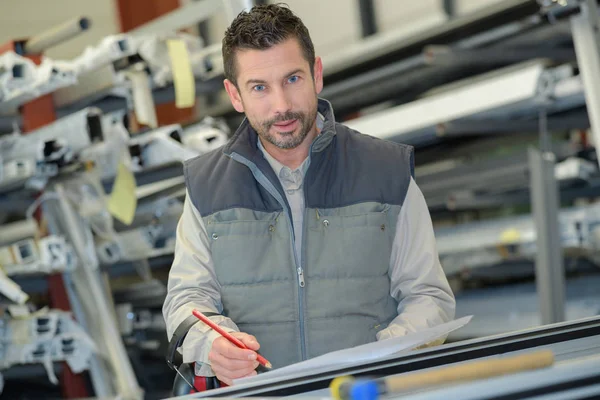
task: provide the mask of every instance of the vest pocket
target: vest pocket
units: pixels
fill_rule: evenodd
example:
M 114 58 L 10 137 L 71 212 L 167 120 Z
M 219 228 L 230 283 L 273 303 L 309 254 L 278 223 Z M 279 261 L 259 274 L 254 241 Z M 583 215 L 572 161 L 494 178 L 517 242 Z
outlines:
M 284 218 L 278 218 L 279 214 L 264 219 L 254 220 L 239 220 L 221 221 L 209 220 L 206 224 L 217 278 L 221 285 L 263 284 L 271 281 L 290 279 L 291 273 L 282 266 L 289 266 L 289 261 L 287 256 L 289 244 L 288 238 L 289 234 Z
M 256 220 L 251 220 L 246 211 L 237 212 L 232 216 L 228 209 L 228 215 L 220 214 L 205 223 L 209 239 L 217 279 L 221 286 L 221 298 L 223 306 L 223 313 L 239 324 L 265 323 L 289 323 L 298 319 L 295 299 L 295 271 L 290 262 L 290 253 L 289 230 L 286 220 L 277 213 L 259 215 L 255 214 Z
M 307 269 L 308 276 L 323 278 L 354 278 L 379 276 L 387 274 L 395 228 L 395 221 L 398 215 L 389 205 L 372 203 L 368 203 L 335 210 L 315 210 L 314 217 L 310 218 L 307 239 L 308 247 L 310 251 L 307 255 L 309 263 Z

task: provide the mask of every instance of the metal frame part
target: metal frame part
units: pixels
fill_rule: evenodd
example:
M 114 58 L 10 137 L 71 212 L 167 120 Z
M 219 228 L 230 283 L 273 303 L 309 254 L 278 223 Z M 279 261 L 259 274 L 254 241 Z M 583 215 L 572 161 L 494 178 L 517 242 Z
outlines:
M 571 28 L 578 64 L 583 83 L 588 113 L 590 119 L 591 129 L 596 147 L 600 149 L 600 50 L 598 46 L 599 37 L 598 32 L 600 28 L 600 21 L 598 15 L 598 9 L 596 0 L 579 0 L 579 13 L 570 18 L 571 24 Z
M 531 148 L 529 152 L 529 157 L 531 176 L 531 196 L 537 235 L 537 252 L 535 265 L 537 289 L 540 305 L 542 325 L 564 321 L 565 315 L 565 284 L 562 247 L 558 219 L 558 193 L 554 170 L 554 157 L 552 153 L 544 152 Z
M 51 188 L 56 194 L 58 201 L 45 204 L 44 213 L 48 219 L 52 231 L 61 232 L 72 245 L 81 263 L 80 267 L 71 273 L 69 279 L 72 283 L 73 288 L 70 292 L 72 302 L 77 304 L 74 310 L 78 319 L 90 334 L 107 362 L 93 362 L 91 374 L 93 383 L 97 393 L 112 393 L 128 399 L 141 399 L 143 395 L 119 332 L 114 311 L 106 292 L 101 285 L 102 280 L 100 276 L 98 261 L 92 245 L 91 229 L 76 212 L 70 202 L 67 194 L 66 183 L 57 183 Z M 113 382 L 107 382 L 106 377 L 113 377 Z

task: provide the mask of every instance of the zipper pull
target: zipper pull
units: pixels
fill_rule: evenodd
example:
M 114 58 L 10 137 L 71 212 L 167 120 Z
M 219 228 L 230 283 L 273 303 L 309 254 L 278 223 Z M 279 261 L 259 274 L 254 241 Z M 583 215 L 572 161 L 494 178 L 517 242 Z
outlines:
M 316 219 L 319 220 L 320 220 L 320 215 L 318 209 L 315 209 L 316 215 Z
M 297 271 L 299 278 L 299 285 L 300 287 L 304 287 L 305 286 L 305 282 L 304 277 L 303 270 L 300 266 L 297 270 Z

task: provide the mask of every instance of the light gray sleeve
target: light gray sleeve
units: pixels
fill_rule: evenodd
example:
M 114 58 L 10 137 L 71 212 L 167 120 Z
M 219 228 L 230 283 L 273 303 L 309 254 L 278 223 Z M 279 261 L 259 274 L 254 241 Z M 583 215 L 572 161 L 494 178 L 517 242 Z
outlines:
M 202 219 L 199 212 L 189 199 L 187 192 L 183 210 L 177 227 L 174 260 L 169 273 L 166 298 L 162 308 L 169 340 L 181 322 L 191 315 L 194 308 L 202 312 L 211 312 L 222 313 L 222 306 L 220 292 L 220 286 L 217 280 L 211 255 L 208 235 Z M 198 375 L 214 376 L 208 360 L 208 354 L 213 341 L 219 334 L 211 329 L 200 321 L 191 328 L 182 346 L 183 363 L 198 362 L 205 364 L 195 370 Z M 210 318 L 228 331 L 240 331 L 234 322 L 223 316 L 214 316 Z
M 391 281 L 391 294 L 398 302 L 398 315 L 387 328 L 379 332 L 377 336 L 378 340 L 401 336 L 453 320 L 455 315 L 455 299 L 439 260 L 432 222 L 424 197 L 416 182 L 411 178 L 406 198 L 398 217 L 395 236 L 390 260 L 389 273 Z

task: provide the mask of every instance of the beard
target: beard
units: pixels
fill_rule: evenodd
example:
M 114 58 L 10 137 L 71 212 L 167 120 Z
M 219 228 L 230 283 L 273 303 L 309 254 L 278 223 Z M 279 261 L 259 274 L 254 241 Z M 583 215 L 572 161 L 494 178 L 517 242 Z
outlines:
M 281 149 L 293 149 L 300 145 L 308 135 L 316 121 L 317 109 L 315 106 L 314 111 L 309 113 L 289 111 L 283 114 L 281 114 L 270 120 L 255 124 L 251 124 L 261 138 L 266 140 L 275 146 Z M 271 129 L 275 123 L 292 120 L 298 120 L 299 126 L 295 131 L 285 132 L 278 131 L 277 133 L 272 133 Z

